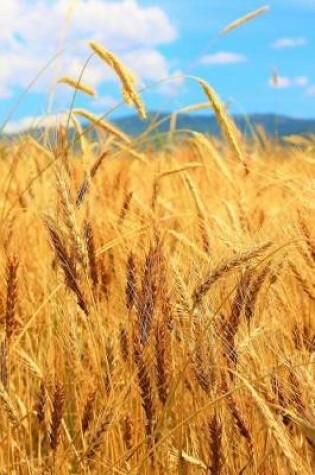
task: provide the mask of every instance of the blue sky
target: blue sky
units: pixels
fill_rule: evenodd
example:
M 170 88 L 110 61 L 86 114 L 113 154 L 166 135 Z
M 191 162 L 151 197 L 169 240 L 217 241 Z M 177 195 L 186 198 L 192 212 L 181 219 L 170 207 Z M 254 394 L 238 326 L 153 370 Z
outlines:
M 0 106 L 1 122 L 8 118 L 8 113 L 35 76 L 60 49 L 64 50 L 38 79 L 11 115 L 7 129 L 11 131 L 20 130 L 44 116 L 54 118 L 49 114 L 65 112 L 70 107 L 71 95 L 65 86 L 56 86 L 57 78 L 65 74 L 77 78 L 90 52 L 86 42 L 92 39 L 99 41 L 107 48 L 115 52 L 137 73 L 142 85 L 149 88 L 143 97 L 151 110 L 174 110 L 204 100 L 201 90 L 193 81 L 176 79 L 160 85 L 155 84 L 162 78 L 174 76 L 197 75 L 209 82 L 235 113 L 272 112 L 298 117 L 315 117 L 315 69 L 314 64 L 315 27 L 315 0 L 275 0 L 268 2 L 252 0 L 23 0 L 6 0 L 0 4 Z M 77 98 L 76 106 L 88 108 L 97 113 L 104 113 L 120 100 L 120 90 L 114 75 L 96 58 L 92 58 L 84 74 L 84 81 L 97 89 L 98 95 L 96 99 Z M 223 37 L 218 36 L 219 30 L 232 21 L 264 5 L 270 5 L 269 12 Z M 277 85 L 271 82 L 272 71 L 277 71 Z M 119 108 L 119 116 L 130 112 L 127 107 Z

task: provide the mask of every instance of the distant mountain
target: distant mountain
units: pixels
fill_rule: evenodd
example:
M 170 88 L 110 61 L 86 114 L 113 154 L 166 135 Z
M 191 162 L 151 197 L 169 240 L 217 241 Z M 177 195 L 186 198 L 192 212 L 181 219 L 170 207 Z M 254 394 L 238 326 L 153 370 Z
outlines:
M 304 134 L 315 133 L 315 119 L 299 119 L 273 114 L 253 114 L 246 117 L 239 115 L 232 116 L 240 130 L 246 135 L 251 135 L 251 128 L 261 125 L 270 136 L 281 136 L 295 134 Z M 213 115 L 203 115 L 179 114 L 177 118 L 177 130 L 189 130 L 216 135 L 220 135 L 220 131 L 216 119 Z M 138 135 L 146 130 L 148 126 L 148 121 L 144 121 L 140 119 L 135 115 L 131 115 L 115 119 L 113 122 L 120 128 L 127 133 L 134 136 Z M 154 113 L 150 112 L 150 119 L 157 117 L 157 120 L 163 122 L 155 130 L 162 132 L 167 132 L 170 127 L 170 123 L 169 114 L 163 113 Z
M 293 134 L 306 135 L 311 133 L 315 133 L 315 119 L 299 119 L 273 114 L 253 114 L 248 116 L 234 115 L 233 118 L 239 128 L 245 136 L 250 136 L 254 128 L 259 125 L 263 127 L 268 135 L 272 137 L 280 137 Z M 112 123 L 131 136 L 137 136 L 146 131 L 153 121 L 158 122 L 158 126 L 152 127 L 152 135 L 159 133 L 168 132 L 170 128 L 170 115 L 167 113 L 160 113 L 150 112 L 148 119 L 144 120 L 139 119 L 137 115 L 130 115 L 114 119 L 112 119 Z M 219 136 L 220 130 L 214 115 L 178 114 L 176 124 L 176 129 L 182 131 L 189 130 Z M 37 139 L 42 140 L 44 128 L 36 128 L 30 130 L 24 131 L 23 134 L 30 134 Z M 51 143 L 54 143 L 56 137 L 55 130 L 51 129 L 49 136 Z M 20 134 L 4 134 L 5 138 L 10 141 L 14 140 L 15 136 Z M 88 134 L 92 139 L 96 136 L 94 131 L 89 131 Z M 71 130 L 69 135 L 73 136 L 74 130 Z M 83 124 L 84 127 L 89 124 Z

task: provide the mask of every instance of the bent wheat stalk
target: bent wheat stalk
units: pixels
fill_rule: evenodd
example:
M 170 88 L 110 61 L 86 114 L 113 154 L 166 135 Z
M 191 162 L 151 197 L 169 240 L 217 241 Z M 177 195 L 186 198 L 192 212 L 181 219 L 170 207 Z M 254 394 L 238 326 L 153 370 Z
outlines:
M 133 104 L 137 110 L 140 117 L 142 118 L 146 118 L 146 113 L 144 105 L 140 96 L 136 88 L 137 80 L 134 74 L 121 62 L 119 58 L 109 51 L 104 48 L 99 44 L 93 41 L 88 44 L 94 52 L 107 64 L 112 68 L 119 78 L 121 82 L 122 86 L 122 94 L 125 101 L 128 105 Z
M 211 87 L 204 81 L 199 81 L 200 86 L 202 87 L 215 113 L 215 115 L 220 126 L 226 139 L 232 150 L 244 166 L 246 165 L 245 159 L 245 155 L 241 145 L 241 137 L 240 133 L 232 119 L 229 116 L 226 110 L 219 97 L 212 87 Z
M 72 112 L 73 114 L 78 115 L 86 119 L 91 122 L 97 127 L 112 135 L 123 142 L 129 145 L 131 144 L 131 139 L 127 135 L 111 124 L 103 118 L 99 117 L 84 109 L 74 109 Z
M 252 20 L 259 16 L 263 15 L 269 11 L 269 6 L 263 6 L 251 12 L 236 20 L 229 24 L 221 30 L 220 35 L 224 35 L 229 33 L 235 29 Z
M 267 243 L 248 251 L 235 256 L 229 260 L 225 261 L 217 266 L 199 285 L 198 284 L 192 294 L 193 304 L 193 308 L 197 307 L 201 302 L 204 297 L 209 291 L 214 283 L 220 278 L 227 273 L 230 272 L 241 265 L 259 256 L 263 252 L 271 246 L 272 242 L 267 242 Z
M 59 85 L 60 84 L 65 84 L 69 86 L 90 96 L 95 96 L 96 94 L 95 90 L 93 89 L 89 86 L 83 83 L 79 80 L 74 79 L 69 77 L 63 77 L 58 80 Z
M 88 307 L 82 291 L 77 280 L 76 271 L 72 261 L 68 255 L 67 251 L 63 242 L 60 236 L 55 223 L 51 218 L 46 216 L 44 219 L 44 222 L 49 233 L 49 236 L 56 255 L 64 274 L 65 282 L 68 288 L 73 291 L 77 298 L 78 304 L 83 311 L 88 317 Z

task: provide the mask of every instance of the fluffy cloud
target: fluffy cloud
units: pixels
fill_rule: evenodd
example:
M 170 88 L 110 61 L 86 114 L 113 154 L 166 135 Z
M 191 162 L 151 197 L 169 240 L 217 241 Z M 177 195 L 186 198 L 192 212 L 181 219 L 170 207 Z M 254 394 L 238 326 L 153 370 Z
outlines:
M 163 9 L 157 6 L 142 7 L 137 0 L 106 1 L 102 0 L 78 0 L 70 10 L 68 0 L 12 0 L 0 3 L 0 97 L 10 97 L 16 88 L 25 88 L 54 54 L 64 48 L 64 52 L 57 58 L 47 72 L 36 83 L 33 89 L 38 92 L 48 91 L 53 81 L 60 74 L 78 76 L 90 52 L 86 45 L 88 40 L 94 39 L 116 53 L 144 80 L 158 80 L 170 74 L 171 68 L 166 59 L 158 49 L 160 45 L 174 41 L 176 37 L 176 31 Z M 114 75 L 95 57 L 88 66 L 83 79 L 95 87 L 106 81 L 114 80 Z
M 275 88 L 282 89 L 286 89 L 294 87 L 298 87 L 303 88 L 305 87 L 309 84 L 309 80 L 306 76 L 302 76 L 290 77 L 278 75 L 274 75 L 269 81 L 269 86 Z
M 313 85 L 311 85 L 307 88 L 305 92 L 306 92 L 306 95 L 311 96 L 315 96 L 315 85 L 311 84 Z
M 310 80 L 306 77 L 304 76 L 300 76 L 293 79 L 293 85 L 300 87 L 304 87 L 308 85 L 309 81 Z
M 11 134 L 20 133 L 26 130 L 39 127 L 47 128 L 51 127 L 55 127 L 59 125 L 67 126 L 68 120 L 68 116 L 67 112 L 55 115 L 35 116 L 27 116 L 21 119 L 15 121 L 11 121 L 7 123 L 4 130 L 6 134 Z
M 230 52 L 222 51 L 212 55 L 207 55 L 203 56 L 200 60 L 200 63 L 204 65 L 226 65 L 242 63 L 246 61 L 247 61 L 247 57 L 241 54 Z
M 272 43 L 271 46 L 272 48 L 276 49 L 293 48 L 303 46 L 307 44 L 307 40 L 306 39 L 302 37 L 294 38 L 287 37 L 285 38 L 281 38 Z

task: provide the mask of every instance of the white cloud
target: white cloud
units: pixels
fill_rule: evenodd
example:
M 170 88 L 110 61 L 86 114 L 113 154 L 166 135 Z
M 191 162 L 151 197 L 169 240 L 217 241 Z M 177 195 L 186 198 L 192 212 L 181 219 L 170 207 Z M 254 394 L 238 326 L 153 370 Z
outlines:
M 311 85 L 306 89 L 305 93 L 306 91 L 306 95 L 311 96 L 315 96 L 315 85 Z
M 20 133 L 26 130 L 39 127 L 47 128 L 54 127 L 54 128 L 59 125 L 63 125 L 65 126 L 68 122 L 68 113 L 62 113 L 60 114 L 56 114 L 41 116 L 28 116 L 18 120 L 8 122 L 5 127 L 4 132 L 10 134 Z
M 13 94 L 16 88 L 25 88 L 55 53 L 63 46 L 61 40 L 63 32 L 67 32 L 66 50 L 49 71 L 43 75 L 33 88 L 37 92 L 48 92 L 57 74 L 78 76 L 90 52 L 87 46 L 87 41 L 93 39 L 100 42 L 107 48 L 115 52 L 132 67 L 142 80 L 157 80 L 172 73 L 169 63 L 158 49 L 160 45 L 174 41 L 177 33 L 175 28 L 162 8 L 158 6 L 142 7 L 137 0 L 108 0 L 78 0 L 71 16 L 69 14 L 69 0 L 12 0 L 0 2 L 0 97 L 7 97 Z M 95 88 L 106 81 L 114 81 L 114 75 L 96 58 L 90 62 L 83 79 Z
M 169 74 L 169 66 L 168 62 L 164 56 L 157 50 L 150 48 L 143 48 L 141 49 L 136 49 L 124 55 L 124 60 L 129 67 L 134 71 L 141 77 L 153 81 L 167 77 Z
M 268 83 L 270 87 L 281 89 L 286 89 L 296 87 L 302 88 L 306 87 L 309 83 L 309 79 L 305 76 L 302 76 L 290 77 L 278 75 L 274 75 L 269 81 Z
M 207 55 L 203 56 L 200 60 L 200 63 L 204 65 L 222 65 L 237 64 L 242 63 L 247 61 L 247 57 L 241 54 L 230 52 L 222 51 L 211 55 Z
M 284 38 L 280 38 L 271 44 L 271 47 L 275 49 L 293 48 L 303 46 L 307 44 L 307 42 L 306 38 L 300 37 L 294 38 L 286 37 Z
M 309 83 L 309 79 L 305 76 L 301 76 L 294 78 L 294 85 L 295 85 L 299 87 L 304 87 L 308 85 Z

